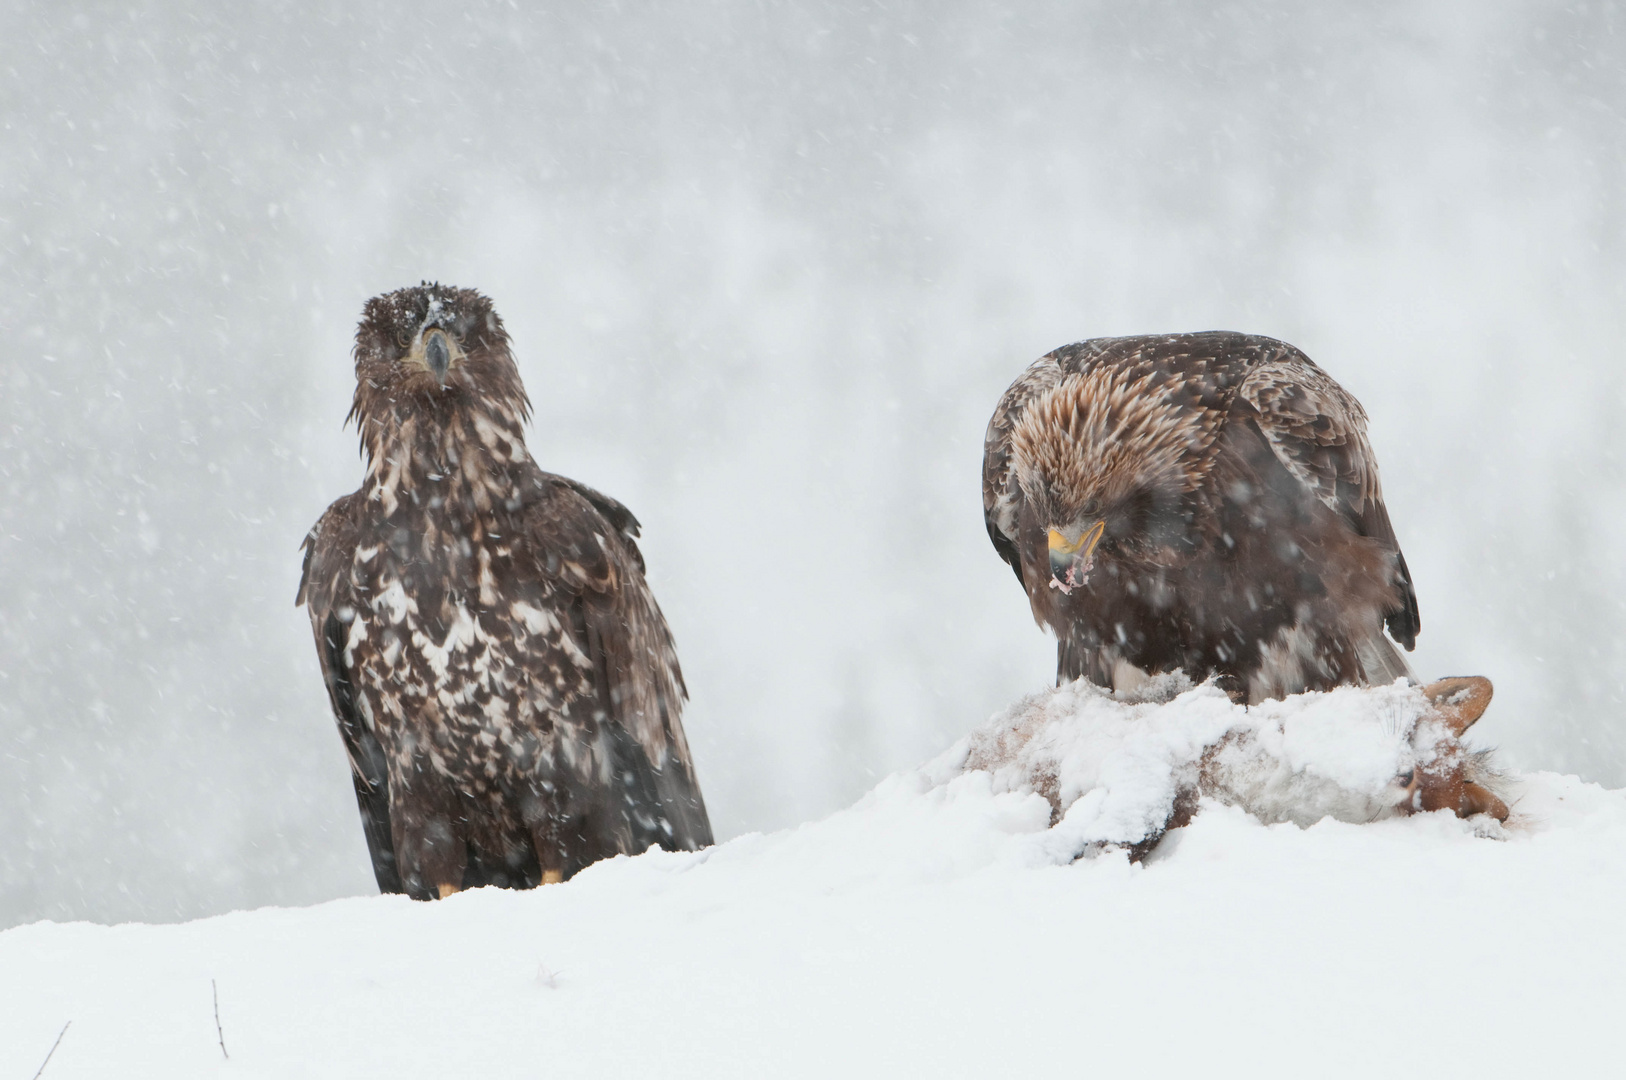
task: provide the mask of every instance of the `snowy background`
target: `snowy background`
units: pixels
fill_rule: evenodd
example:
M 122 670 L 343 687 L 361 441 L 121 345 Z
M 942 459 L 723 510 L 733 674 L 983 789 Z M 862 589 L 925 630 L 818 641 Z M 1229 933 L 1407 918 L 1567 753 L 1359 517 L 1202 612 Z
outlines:
M 537 413 L 530 444 L 541 462 L 623 498 L 646 523 L 645 550 L 694 694 L 686 724 L 719 837 L 788 825 L 845 806 L 887 772 L 917 764 L 1053 674 L 1053 651 L 981 528 L 980 436 L 997 395 L 1025 364 L 1058 344 L 1101 334 L 1225 328 L 1277 335 L 1302 347 L 1363 400 L 1423 612 L 1418 672 L 1489 674 L 1499 696 L 1475 734 L 1514 764 L 1626 785 L 1622 426 L 1626 296 L 1626 16 L 1612 7 L 1495 3 L 1200 4 L 558 5 L 47 3 L 0 4 L 0 717 L 0 927 L 43 917 L 165 920 L 373 891 L 360 829 L 295 588 L 299 539 L 324 506 L 360 479 L 349 407 L 349 338 L 366 297 L 429 277 L 487 291 L 508 323 Z

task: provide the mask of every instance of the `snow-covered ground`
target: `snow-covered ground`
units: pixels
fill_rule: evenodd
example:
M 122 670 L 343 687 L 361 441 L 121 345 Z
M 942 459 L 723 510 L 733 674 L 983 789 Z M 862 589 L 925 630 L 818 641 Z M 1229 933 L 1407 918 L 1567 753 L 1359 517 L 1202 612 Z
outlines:
M 1621 1067 L 1619 1020 L 1626 1001 L 1626 794 L 1548 772 L 1515 778 L 1507 826 L 1435 813 L 1361 823 L 1271 824 L 1211 797 L 1141 865 L 1111 847 L 1070 862 L 1077 839 L 1179 773 L 1181 756 L 1240 723 L 1289 772 L 1407 752 L 1395 688 L 1369 692 L 1369 735 L 1317 741 L 1307 733 L 1316 716 L 1360 727 L 1348 694 L 1244 713 L 1201 687 L 1164 706 L 1115 703 L 1065 689 L 1028 700 L 919 771 L 890 777 L 852 808 L 792 830 L 744 836 L 700 854 L 651 853 L 595 865 L 570 882 L 521 894 L 484 889 L 426 905 L 391 896 L 347 899 L 305 909 L 262 909 L 175 926 L 35 924 L 0 933 L 0 1077 L 30 1077 L 70 1020 L 44 1077 L 863 1076 L 1457 1076 L 1570 1075 Z M 1028 758 L 1052 763 L 1044 789 L 1068 811 L 1052 829 L 1052 806 L 996 748 L 1026 718 Z M 1382 785 L 1384 770 L 1353 770 L 1354 784 Z M 219 1034 L 210 985 L 219 987 Z

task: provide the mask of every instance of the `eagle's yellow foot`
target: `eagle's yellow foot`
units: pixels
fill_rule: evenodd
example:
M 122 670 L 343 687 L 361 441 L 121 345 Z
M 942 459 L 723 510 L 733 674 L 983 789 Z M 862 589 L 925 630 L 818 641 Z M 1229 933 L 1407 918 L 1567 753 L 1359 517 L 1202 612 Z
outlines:
M 438 894 L 440 899 L 444 899 L 460 890 L 458 885 L 447 883 L 442 883 L 437 885 Z
M 543 885 L 556 884 L 562 882 L 563 878 L 563 872 L 559 869 L 548 869 L 543 872 L 541 882 Z

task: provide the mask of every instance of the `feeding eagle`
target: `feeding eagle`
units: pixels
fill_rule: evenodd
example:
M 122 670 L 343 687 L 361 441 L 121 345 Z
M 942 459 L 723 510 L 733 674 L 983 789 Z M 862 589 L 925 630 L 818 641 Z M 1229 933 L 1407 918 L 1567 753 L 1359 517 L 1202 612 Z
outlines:
M 1085 677 L 1107 688 L 1130 688 L 1151 674 L 1181 670 L 1196 682 L 1213 676 L 1235 698 L 1252 702 L 1341 685 L 1388 683 L 1411 672 L 1383 630 L 1409 651 L 1421 626 L 1416 598 L 1382 495 L 1360 404 L 1297 348 L 1263 336 L 1212 333 L 1096 339 L 1063 347 L 1037 360 L 1005 391 L 987 430 L 983 477 L 984 516 L 992 543 L 1026 589 L 1035 619 L 1058 636 L 1058 681 Z
M 522 432 L 530 407 L 501 321 L 487 298 L 474 291 L 427 284 L 373 298 L 365 307 L 354 350 L 357 385 L 351 411 L 368 464 L 362 488 L 332 504 L 308 535 L 297 602 L 308 607 L 322 672 L 346 751 L 379 888 L 426 900 L 478 885 L 525 887 L 562 880 L 597 859 L 659 845 L 673 850 L 708 846 L 713 839 L 680 719 L 685 690 L 671 635 L 645 579 L 636 518 L 618 502 L 584 485 L 541 470 L 530 458 Z

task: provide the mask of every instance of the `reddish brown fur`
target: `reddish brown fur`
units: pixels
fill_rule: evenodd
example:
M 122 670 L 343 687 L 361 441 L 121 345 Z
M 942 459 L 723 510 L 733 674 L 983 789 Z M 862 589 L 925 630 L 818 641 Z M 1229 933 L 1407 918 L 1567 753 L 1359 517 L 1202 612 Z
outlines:
M 1471 779 L 1475 759 L 1458 740 L 1482 715 L 1491 701 L 1493 690 L 1491 682 L 1484 677 L 1453 677 L 1435 681 L 1421 689 L 1435 709 L 1431 720 L 1443 730 L 1435 745 L 1435 757 L 1415 771 L 1401 807 L 1408 812 L 1447 809 L 1463 818 L 1484 812 L 1502 822 L 1508 819 L 1510 811 L 1505 802 L 1488 788 Z

